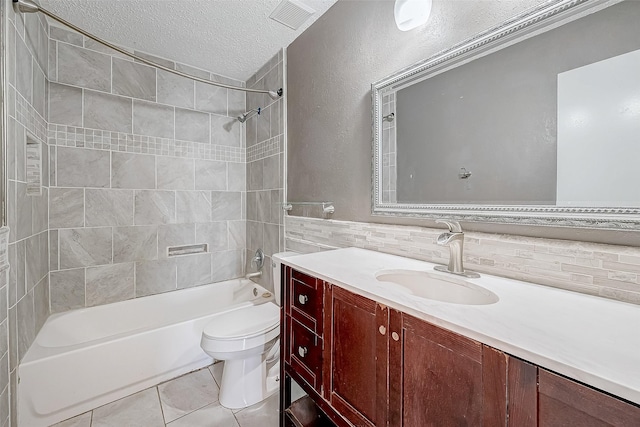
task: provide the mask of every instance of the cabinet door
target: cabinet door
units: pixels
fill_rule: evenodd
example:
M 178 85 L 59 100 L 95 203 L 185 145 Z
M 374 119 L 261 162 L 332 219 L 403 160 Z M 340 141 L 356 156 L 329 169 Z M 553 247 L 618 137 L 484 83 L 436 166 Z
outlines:
M 506 355 L 475 341 L 404 314 L 391 312 L 391 332 L 389 369 L 390 383 L 390 426 L 400 427 L 429 426 L 447 427 L 476 426 L 506 426 Z
M 588 387 L 539 368 L 539 427 L 547 427 L 578 426 L 583 427 L 618 426 L 622 427 L 635 426 L 640 426 L 640 407 L 630 404 Z
M 331 301 L 331 334 L 324 336 L 329 342 L 327 348 L 329 353 L 324 356 L 330 358 L 331 382 L 329 389 L 329 398 L 331 405 L 349 421 L 358 426 L 386 426 L 387 400 L 387 345 L 388 309 L 371 300 L 351 293 L 333 286 Z
M 538 421 L 537 417 L 538 405 L 537 395 L 538 391 L 538 368 L 534 365 L 514 357 L 508 357 L 508 421 L 510 426 L 519 427 L 536 427 Z

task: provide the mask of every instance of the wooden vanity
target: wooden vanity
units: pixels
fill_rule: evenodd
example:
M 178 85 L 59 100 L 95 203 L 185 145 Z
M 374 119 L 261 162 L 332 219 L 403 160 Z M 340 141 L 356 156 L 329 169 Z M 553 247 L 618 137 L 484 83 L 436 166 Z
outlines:
M 444 426 L 581 426 L 640 426 L 640 406 L 585 385 L 489 346 L 297 270 L 283 265 L 283 299 L 281 333 L 281 426 L 378 426 L 401 427 Z M 291 379 L 294 379 L 309 396 L 291 402 Z

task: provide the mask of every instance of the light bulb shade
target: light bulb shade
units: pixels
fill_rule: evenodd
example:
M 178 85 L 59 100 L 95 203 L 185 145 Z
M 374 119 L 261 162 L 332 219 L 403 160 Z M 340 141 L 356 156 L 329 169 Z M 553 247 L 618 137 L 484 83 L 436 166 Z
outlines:
M 399 30 L 404 31 L 408 31 L 426 23 L 430 15 L 432 7 L 432 0 L 395 0 L 394 15 L 396 24 Z

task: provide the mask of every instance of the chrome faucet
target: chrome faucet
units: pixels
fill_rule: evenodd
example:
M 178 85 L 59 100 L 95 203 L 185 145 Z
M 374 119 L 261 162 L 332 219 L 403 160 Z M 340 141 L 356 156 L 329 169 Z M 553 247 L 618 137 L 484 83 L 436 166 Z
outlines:
M 478 273 L 465 271 L 463 265 L 463 252 L 464 234 L 459 223 L 456 221 L 442 220 L 436 220 L 437 223 L 445 223 L 448 227 L 449 231 L 441 234 L 437 239 L 436 244 L 444 246 L 449 246 L 449 250 L 450 254 L 448 266 L 439 265 L 434 267 L 435 270 L 454 274 L 472 278 L 477 278 L 481 276 Z

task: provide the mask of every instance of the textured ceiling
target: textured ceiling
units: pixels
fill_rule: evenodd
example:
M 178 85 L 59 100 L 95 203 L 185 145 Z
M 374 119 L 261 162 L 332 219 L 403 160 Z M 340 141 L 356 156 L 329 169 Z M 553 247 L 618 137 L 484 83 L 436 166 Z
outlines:
M 298 0 L 318 12 L 296 31 L 270 19 L 269 16 L 280 0 L 39 0 L 41 5 L 65 19 L 98 36 L 121 46 L 138 50 L 208 70 L 221 75 L 245 81 L 283 47 L 287 46 L 337 0 Z

